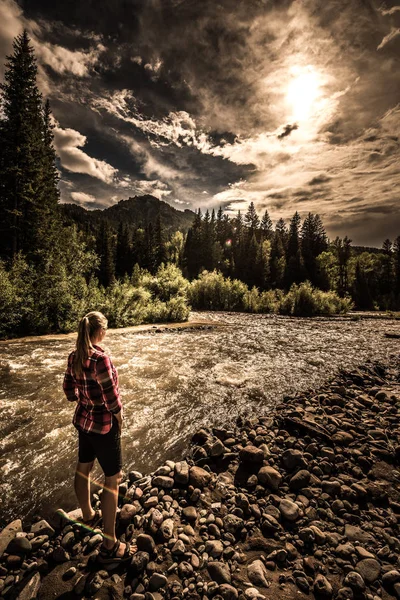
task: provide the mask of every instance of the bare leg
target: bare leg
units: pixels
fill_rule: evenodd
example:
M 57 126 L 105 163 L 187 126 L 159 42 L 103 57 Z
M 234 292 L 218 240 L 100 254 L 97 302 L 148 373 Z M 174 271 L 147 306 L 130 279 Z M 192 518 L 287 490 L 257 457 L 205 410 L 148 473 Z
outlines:
M 104 536 L 103 545 L 108 549 L 112 548 L 117 540 L 115 530 L 116 515 L 118 500 L 118 489 L 122 474 L 118 473 L 116 475 L 109 477 L 105 477 L 105 485 L 101 497 L 101 502 L 104 531 Z M 121 543 L 116 556 L 123 556 L 126 547 L 125 543 Z
M 82 517 L 84 521 L 88 521 L 94 516 L 95 512 L 92 507 L 90 501 L 90 472 L 93 467 L 94 462 L 86 463 L 82 463 L 78 462 L 75 475 L 74 485 L 75 493 L 77 497 L 79 505 L 82 511 Z

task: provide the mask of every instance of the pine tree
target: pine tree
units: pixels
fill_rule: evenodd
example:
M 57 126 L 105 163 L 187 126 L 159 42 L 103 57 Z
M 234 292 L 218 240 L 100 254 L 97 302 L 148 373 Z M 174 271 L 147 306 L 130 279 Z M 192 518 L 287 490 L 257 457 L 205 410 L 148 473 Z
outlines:
M 251 240 L 252 236 L 255 235 L 259 228 L 260 221 L 258 216 L 253 202 L 250 202 L 250 204 L 244 218 L 246 226 L 248 227 L 248 240 Z
M 221 206 L 220 206 L 217 212 L 215 231 L 217 241 L 223 246 L 225 242 L 223 234 L 224 225 L 223 222 L 223 211 Z
M 240 280 L 244 280 L 245 266 L 246 255 L 245 232 L 244 227 L 243 218 L 239 210 L 235 219 L 234 218 L 233 237 L 233 251 L 234 273 L 231 274 Z
M 394 253 L 394 287 L 395 293 L 397 297 L 397 303 L 396 308 L 400 310 L 400 235 L 395 240 L 393 247 Z
M 285 250 L 286 250 L 287 241 L 288 235 L 288 231 L 287 226 L 283 218 L 281 218 L 276 222 L 275 229 L 275 234 L 279 235 L 281 242 L 282 243 Z
M 332 247 L 337 259 L 338 263 L 338 293 L 343 296 L 347 292 L 349 287 L 348 266 L 351 255 L 351 241 L 346 235 L 343 240 L 337 236 L 332 245 Z
M 393 255 L 393 247 L 392 243 L 388 238 L 383 242 L 382 251 L 382 255 L 381 276 L 379 279 L 379 294 L 387 298 L 384 303 L 388 306 L 390 304 L 389 297 L 393 289 L 394 272 Z
M 100 227 L 99 234 L 97 238 L 97 253 L 100 259 L 99 273 L 98 274 L 100 284 L 107 288 L 115 282 L 115 251 L 113 231 L 106 221 L 102 221 Z
M 261 221 L 260 226 L 263 236 L 263 238 L 267 240 L 271 240 L 273 235 L 273 231 L 272 222 L 267 209 L 266 209 Z
M 367 276 L 360 263 L 361 262 L 357 260 L 355 271 L 355 276 L 353 284 L 352 296 L 354 299 L 357 308 L 361 310 L 370 310 L 374 309 L 374 305 L 373 298 Z
M 13 54 L 7 57 L 7 61 L 4 82 L 1 86 L 1 100 L 2 116 L 0 126 L 1 143 L 0 158 L 0 221 L 2 229 L 0 233 L 0 255 L 6 258 L 14 257 L 19 251 L 23 251 L 31 259 L 47 246 L 44 224 L 54 212 L 58 199 L 56 170 L 55 172 L 49 105 L 43 113 L 42 97 L 36 84 L 37 68 L 33 50 L 27 32 L 25 31 L 15 39 L 13 46 Z
M 165 262 L 166 258 L 165 246 L 164 239 L 164 231 L 162 225 L 160 212 L 159 214 L 158 212 L 154 234 L 154 248 L 153 252 L 154 256 L 154 268 L 156 272 L 160 265 Z
M 127 275 L 131 275 L 133 267 L 132 244 L 132 235 L 129 226 L 125 223 L 120 222 L 117 235 L 116 254 L 116 267 L 115 265 L 116 276 L 121 278 Z
M 303 279 L 303 273 L 300 249 L 300 241 L 299 236 L 301 220 L 299 213 L 296 211 L 290 222 L 289 228 L 288 241 L 286 252 L 285 284 L 285 286 L 288 290 L 293 283 L 300 283 Z
M 319 215 L 308 213 L 308 214 L 303 223 L 301 230 L 301 250 L 304 267 L 307 277 L 313 285 L 318 286 L 321 284 L 321 276 L 318 265 L 317 257 L 327 249 L 327 239 L 325 230 Z
M 284 284 L 284 275 L 286 267 L 286 261 L 285 256 L 286 252 L 287 236 L 288 235 L 286 225 L 282 218 L 277 221 L 271 245 L 270 260 L 269 269 L 271 286 L 274 288 L 282 288 Z
M 192 227 L 190 228 L 186 237 L 185 245 L 183 253 L 183 265 L 185 274 L 191 279 L 197 276 L 203 264 L 201 251 L 202 247 L 202 216 L 200 208 L 195 214 L 193 221 Z

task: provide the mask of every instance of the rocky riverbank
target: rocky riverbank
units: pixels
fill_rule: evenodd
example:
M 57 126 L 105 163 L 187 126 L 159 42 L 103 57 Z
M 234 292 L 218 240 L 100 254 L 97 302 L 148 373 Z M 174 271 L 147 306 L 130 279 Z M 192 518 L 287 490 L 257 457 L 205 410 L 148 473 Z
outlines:
M 400 596 L 400 470 L 400 390 L 398 365 L 370 364 L 350 372 L 343 372 L 320 389 L 285 398 L 269 417 L 240 419 L 235 429 L 200 430 L 194 435 L 186 461 L 175 463 L 169 461 L 149 476 L 132 471 L 120 487 L 119 537 L 123 540 L 136 541 L 138 550 L 129 566 L 104 569 L 95 562 L 101 539 L 100 530 L 87 531 L 75 522 L 78 514 L 57 512 L 52 523 L 39 520 L 25 530 L 20 520 L 12 522 L 0 534 L 0 592 L 3 597 L 21 600 L 90 597 L 100 600 L 128 598 L 132 600 L 192 599 L 245 600 L 268 598 L 331 598 L 376 600 Z M 92 502 L 99 505 L 99 497 L 95 495 Z

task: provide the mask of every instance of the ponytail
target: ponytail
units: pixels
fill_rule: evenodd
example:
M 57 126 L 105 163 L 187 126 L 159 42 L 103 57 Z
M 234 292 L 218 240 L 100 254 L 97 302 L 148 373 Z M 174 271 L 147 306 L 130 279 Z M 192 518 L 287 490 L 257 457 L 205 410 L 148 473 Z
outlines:
M 94 350 L 92 340 L 96 335 L 100 329 L 107 329 L 107 320 L 103 314 L 99 312 L 93 311 L 84 316 L 79 323 L 78 330 L 78 334 L 73 362 L 74 373 L 77 378 L 81 377 L 83 373 L 83 364 L 88 359 L 90 350 Z

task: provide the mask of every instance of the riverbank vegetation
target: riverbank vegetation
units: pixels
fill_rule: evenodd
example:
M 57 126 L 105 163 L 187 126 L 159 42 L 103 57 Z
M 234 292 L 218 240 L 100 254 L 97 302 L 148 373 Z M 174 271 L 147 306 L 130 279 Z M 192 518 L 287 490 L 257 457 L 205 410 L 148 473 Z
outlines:
M 280 218 L 274 228 L 267 210 L 260 219 L 252 202 L 243 218 L 240 212 L 232 219 L 221 210 L 193 214 L 193 224 L 188 230 L 176 231 L 170 223 L 163 225 L 161 211 L 154 220 L 154 199 L 152 199 L 152 217 L 133 222 L 126 220 L 127 200 L 120 217 L 117 205 L 110 220 L 102 219 L 100 213 L 91 223 L 89 211 L 65 210 L 59 202 L 59 176 L 53 140 L 53 123 L 49 102 L 44 102 L 36 84 L 37 69 L 33 49 L 25 31 L 15 39 L 13 53 L 8 59 L 0 95 L 0 323 L 0 337 L 74 330 L 80 317 L 89 310 L 100 310 L 108 316 L 110 326 L 117 327 L 149 322 L 187 320 L 190 309 L 223 310 L 310 316 L 343 313 L 352 308 L 393 310 L 400 309 L 400 236 L 392 243 L 386 239 L 382 250 L 352 248 L 348 238 L 329 241 L 320 216 L 310 213 L 303 218 L 296 212 L 288 225 Z

